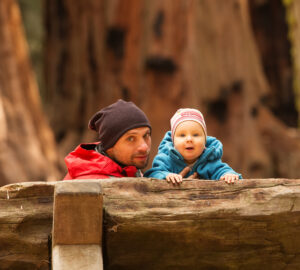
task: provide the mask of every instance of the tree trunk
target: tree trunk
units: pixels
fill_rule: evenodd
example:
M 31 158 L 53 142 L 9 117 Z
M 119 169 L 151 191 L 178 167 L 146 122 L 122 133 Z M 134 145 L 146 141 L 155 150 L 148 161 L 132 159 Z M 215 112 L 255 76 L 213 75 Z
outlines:
M 59 150 L 62 156 L 66 155 L 78 142 L 91 138 L 95 134 L 87 132 L 87 123 L 89 118 L 102 106 L 113 101 L 112 95 L 104 91 L 105 87 L 103 76 L 103 72 L 105 63 L 104 58 L 105 39 L 104 0 L 96 1 L 92 0 L 84 1 L 71 1 L 69 0 L 57 1 L 46 0 L 46 39 L 45 72 L 46 86 L 48 89 L 46 96 L 47 110 L 50 117 L 50 122 L 56 135 L 56 139 L 59 143 Z
M 1 127 L 0 136 L 0 185 L 16 181 L 41 180 L 58 179 L 57 158 L 56 147 L 52 133 L 46 121 L 41 107 L 39 94 L 28 56 L 27 47 L 24 37 L 19 9 L 14 0 L 2 0 L 0 4 L 0 68 L 1 72 L 0 81 L 0 123 Z
M 271 89 L 272 89 L 266 102 L 277 118 L 285 122 L 288 126 L 297 127 L 297 123 L 298 115 L 295 102 L 295 93 L 292 78 L 299 75 L 293 74 L 292 48 L 295 48 L 295 44 L 291 44 L 290 33 L 294 26 L 289 25 L 287 16 L 288 10 L 284 5 L 285 2 L 293 3 L 294 6 L 297 1 L 289 1 L 275 0 L 255 1 L 249 1 L 251 19 L 255 38 L 262 62 L 263 69 Z
M 104 270 L 117 269 L 225 269 L 299 269 L 300 265 L 300 194 L 300 179 L 269 179 L 241 180 L 232 185 L 228 185 L 220 181 L 185 180 L 180 187 L 174 187 L 165 181 L 142 178 L 94 180 L 100 183 L 103 195 L 104 219 L 103 244 L 104 260 Z M 0 269 L 22 270 L 49 269 L 51 243 L 49 239 L 51 235 L 53 194 L 55 183 L 21 183 L 0 187 Z
M 300 55 L 299 51 L 300 47 L 300 5 L 299 1 L 283 1 L 286 7 L 286 18 L 289 28 L 289 40 L 292 45 L 290 52 L 292 58 L 293 70 L 293 82 L 294 94 L 296 98 L 296 106 L 298 113 L 298 128 L 300 125 L 300 74 L 299 76 L 300 68 Z
M 219 138 L 224 146 L 224 160 L 245 177 L 299 177 L 299 159 L 288 159 L 287 166 L 291 169 L 287 172 L 277 169 L 278 154 L 282 160 L 285 156 L 283 150 L 274 157 L 274 152 L 267 147 L 271 135 L 276 137 L 276 131 L 265 132 L 265 128 L 259 126 L 262 116 L 270 113 L 267 104 L 263 102 L 273 90 L 266 80 L 252 30 L 248 1 L 242 0 L 215 1 L 171 0 L 140 1 L 136 0 L 124 1 L 119 0 L 107 1 L 81 1 L 73 2 L 66 0 L 60 2 L 48 0 L 47 29 L 47 74 L 50 107 L 54 103 L 54 112 L 51 121 L 60 144 L 60 148 L 65 156 L 79 142 L 96 139 L 92 133 L 87 131 L 87 122 L 92 113 L 119 98 L 133 101 L 145 111 L 153 126 L 153 145 L 152 158 L 156 153 L 157 147 L 165 132 L 170 129 L 169 120 L 179 107 L 194 107 L 203 111 L 208 127 L 208 134 Z M 283 130 L 281 139 L 297 152 L 299 147 L 288 130 Z M 267 120 L 277 124 L 277 118 L 270 116 Z M 260 110 L 267 111 L 258 118 Z M 56 110 L 57 106 L 64 110 Z

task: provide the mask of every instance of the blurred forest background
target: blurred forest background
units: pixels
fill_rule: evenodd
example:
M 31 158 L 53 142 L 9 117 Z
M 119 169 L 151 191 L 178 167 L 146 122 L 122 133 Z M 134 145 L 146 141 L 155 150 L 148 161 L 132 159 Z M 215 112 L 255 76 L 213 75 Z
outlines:
M 203 111 L 206 121 L 209 135 L 218 137 L 224 145 L 224 160 L 247 178 L 267 178 L 271 177 L 300 178 L 300 142 L 299 138 L 300 84 L 300 0 L 84 0 L 0 0 L 0 185 L 16 182 L 61 180 L 65 174 L 64 156 L 82 142 L 96 141 L 96 134 L 88 130 L 87 123 L 93 113 L 120 98 L 133 101 L 148 115 L 153 127 L 153 142 L 151 162 L 163 135 L 169 128 L 169 119 L 179 107 L 193 107 Z

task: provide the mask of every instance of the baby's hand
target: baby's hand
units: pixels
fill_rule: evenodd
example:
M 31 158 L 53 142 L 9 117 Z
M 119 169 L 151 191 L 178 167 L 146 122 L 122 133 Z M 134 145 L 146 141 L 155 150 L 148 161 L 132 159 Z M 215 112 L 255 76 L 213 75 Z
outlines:
M 182 179 L 183 179 L 182 175 L 173 173 L 171 173 L 166 176 L 166 180 L 169 184 L 171 181 L 173 185 L 180 184 L 182 183 Z
M 224 180 L 225 182 L 229 184 L 231 183 L 233 184 L 235 180 L 238 180 L 239 178 L 240 177 L 236 174 L 231 174 L 230 173 L 223 175 L 220 179 L 220 180 Z

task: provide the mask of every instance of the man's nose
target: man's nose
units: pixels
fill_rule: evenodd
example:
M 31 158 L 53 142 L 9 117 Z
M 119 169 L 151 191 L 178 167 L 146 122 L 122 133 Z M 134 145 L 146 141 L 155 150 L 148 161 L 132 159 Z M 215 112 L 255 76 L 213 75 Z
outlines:
M 145 140 L 141 140 L 140 144 L 139 145 L 138 150 L 141 151 L 145 152 L 149 151 L 150 146 L 149 145 Z

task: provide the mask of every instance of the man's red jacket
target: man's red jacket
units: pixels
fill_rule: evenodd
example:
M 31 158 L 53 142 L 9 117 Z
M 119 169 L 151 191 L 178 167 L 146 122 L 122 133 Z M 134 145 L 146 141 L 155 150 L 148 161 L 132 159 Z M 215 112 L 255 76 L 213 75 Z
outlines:
M 97 179 L 113 177 L 135 177 L 137 172 L 137 167 L 133 166 L 122 167 L 108 157 L 101 154 L 95 151 L 96 144 L 81 144 L 72 152 L 65 157 L 65 162 L 69 171 L 63 180 L 76 179 Z

